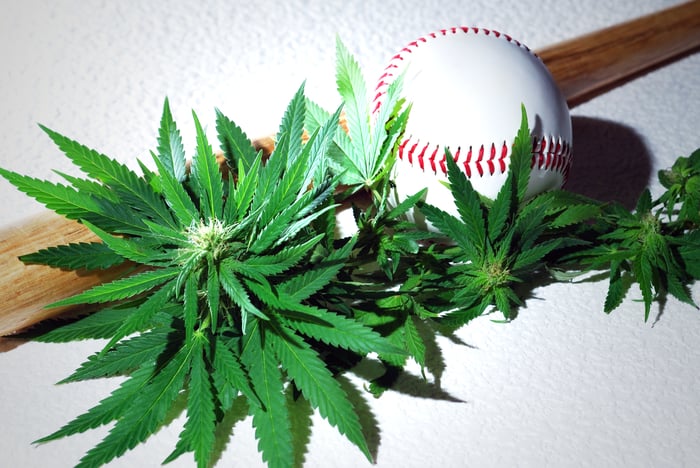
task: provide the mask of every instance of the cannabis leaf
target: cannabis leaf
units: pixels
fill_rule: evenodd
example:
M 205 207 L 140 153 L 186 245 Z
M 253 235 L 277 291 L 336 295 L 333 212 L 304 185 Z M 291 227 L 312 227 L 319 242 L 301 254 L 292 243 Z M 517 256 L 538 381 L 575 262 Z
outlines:
M 30 264 L 34 263 L 48 265 L 53 267 L 70 269 L 74 270 L 81 269 L 91 270 L 102 269 L 106 269 L 120 264 L 124 262 L 124 258 L 114 252 L 107 246 L 102 243 L 95 242 L 91 243 L 82 242 L 50 247 L 38 251 L 30 254 L 24 255 L 19 259 L 25 263 Z
M 360 67 L 341 40 L 337 37 L 336 42 L 337 65 L 336 70 L 336 79 L 337 89 L 344 104 L 346 127 L 335 132 L 335 149 L 328 153 L 332 158 L 330 165 L 340 176 L 340 182 L 351 187 L 351 193 L 364 189 L 370 191 L 377 200 L 386 198 L 382 193 L 389 172 L 396 156 L 395 146 L 406 125 L 411 106 L 405 106 L 401 94 L 403 81 L 400 76 L 388 88 L 386 100 L 377 116 L 371 111 L 368 91 Z M 330 114 L 311 101 L 305 123 L 308 130 L 313 132 Z
M 142 177 L 110 158 L 45 128 L 46 132 L 87 177 L 65 177 L 72 186 L 52 184 L 3 170 L 2 175 L 22 190 L 65 215 L 78 220 L 94 232 L 101 242 L 57 246 L 25 256 L 23 260 L 65 268 L 103 268 L 129 260 L 135 266 L 127 275 L 51 305 L 110 304 L 109 308 L 40 337 L 45 341 L 59 342 L 73 339 L 108 338 L 107 344 L 63 382 L 124 375 L 129 379 L 109 397 L 56 432 L 38 441 L 44 442 L 115 422 L 107 437 L 81 459 L 81 466 L 103 465 L 146 439 L 159 428 L 181 392 L 186 391 L 187 421 L 169 461 L 191 451 L 198 466 L 208 466 L 212 455 L 215 429 L 236 398 L 242 395 L 247 401 L 264 460 L 275 466 L 286 466 L 293 459 L 285 388 L 291 384 L 336 428 L 371 458 L 357 413 L 320 354 L 331 347 L 364 356 L 377 350 L 394 355 L 404 351 L 350 315 L 339 315 L 323 307 L 315 297 L 325 294 L 353 253 L 357 238 L 348 238 L 326 252 L 325 234 L 334 231 L 333 195 L 340 179 L 326 162 L 338 128 L 340 108 L 305 138 L 306 102 L 303 84 L 290 102 L 280 126 L 275 149 L 266 161 L 234 122 L 217 110 L 217 131 L 231 175 L 226 179 L 197 115 L 193 112 L 196 146 L 188 173 L 179 132 L 166 99 L 153 160 L 158 172 L 145 171 Z
M 692 222 L 684 209 L 686 205 L 678 213 L 674 208 L 678 201 L 686 198 L 679 193 L 667 192 L 654 202 L 648 188 L 640 195 L 635 211 L 631 213 L 618 205 L 608 206 L 591 229 L 597 230 L 597 243 L 569 254 L 562 260 L 578 262 L 585 271 L 608 269 L 609 286 L 604 307 L 605 312 L 610 312 L 620 305 L 634 283 L 638 285 L 644 304 L 644 318 L 648 320 L 654 300 L 663 300 L 668 293 L 687 305 L 697 306 L 690 294 L 689 286 L 698 276 L 693 270 L 700 246 L 697 240 L 697 230 L 687 231 Z M 695 203 L 695 193 L 687 198 L 691 206 Z M 670 186 L 675 191 L 680 191 L 679 187 Z M 696 163 L 696 171 L 700 168 L 700 164 Z
M 418 206 L 432 224 L 457 245 L 456 263 L 448 270 L 455 283 L 454 302 L 458 309 L 441 317 L 444 322 L 453 326 L 460 326 L 494 306 L 508 319 L 514 317 L 515 309 L 523 303 L 513 287 L 543 267 L 546 256 L 563 244 L 560 238 L 547 239 L 543 237 L 546 227 L 545 218 L 547 211 L 546 198 L 524 199 L 529 179 L 532 147 L 526 112 L 523 106 L 521 125 L 512 147 L 507 179 L 491 204 L 483 200 L 457 165 L 449 150 L 447 156 L 448 178 L 459 218 L 430 205 L 421 202 Z
M 179 182 L 185 181 L 186 176 L 186 169 L 185 150 L 182 144 L 180 133 L 170 111 L 169 100 L 166 98 L 163 109 L 158 138 L 158 158 L 165 169 L 161 174 L 166 172 Z
M 659 182 L 668 190 L 658 198 L 658 204 L 664 205 L 666 213 L 669 217 L 669 221 L 677 223 L 700 223 L 700 148 L 687 157 L 679 157 L 670 169 L 658 171 Z M 680 204 L 680 209 L 676 211 L 675 206 Z

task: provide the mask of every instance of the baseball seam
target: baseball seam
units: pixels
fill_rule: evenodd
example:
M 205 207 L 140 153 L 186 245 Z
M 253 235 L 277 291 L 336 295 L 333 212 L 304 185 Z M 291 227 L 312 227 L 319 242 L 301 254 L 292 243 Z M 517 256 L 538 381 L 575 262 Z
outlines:
M 498 173 L 505 173 L 507 169 L 507 160 L 510 153 L 508 145 L 505 141 L 499 144 L 494 143 L 463 149 L 459 147 L 452 154 L 455 161 L 463 167 L 466 175 L 470 178 L 477 176 L 494 175 Z M 535 137 L 533 141 L 531 168 L 534 170 L 553 171 L 561 174 L 566 182 L 571 164 L 571 145 L 559 138 L 547 137 Z M 446 152 L 441 150 L 441 146 L 423 142 L 410 136 L 402 141 L 398 148 L 398 158 L 420 168 L 424 172 L 429 170 L 435 173 L 447 174 Z
M 373 101 L 373 114 L 377 114 L 390 84 L 402 62 L 420 46 L 433 39 L 450 34 L 481 34 L 505 40 L 524 50 L 539 60 L 538 56 L 526 46 L 510 36 L 491 29 L 472 27 L 453 27 L 428 34 L 411 42 L 393 57 L 378 80 Z M 454 160 L 462 164 L 467 177 L 491 175 L 507 171 L 507 161 L 510 149 L 505 141 L 501 143 L 484 144 L 477 148 L 471 147 L 463 149 L 459 147 L 453 153 Z M 553 171 L 562 174 L 565 183 L 566 182 L 571 164 L 571 144 L 553 136 L 533 137 L 532 169 Z M 418 165 L 423 172 L 431 170 L 435 173 L 447 174 L 445 149 L 441 149 L 441 145 L 436 145 L 429 142 L 423 142 L 410 135 L 399 144 L 398 157 L 412 165 Z
M 510 36 L 491 29 L 472 27 L 452 27 L 454 28 L 445 29 L 425 35 L 411 42 L 395 55 L 391 59 L 383 74 L 381 75 L 375 88 L 375 95 L 373 101 L 373 112 L 377 112 L 381 104 L 381 99 L 386 93 L 388 87 L 395 74 L 395 71 L 400 67 L 400 63 L 406 60 L 405 55 L 411 54 L 422 44 L 427 43 L 430 39 L 435 39 L 439 36 L 445 36 L 452 34 L 465 33 L 482 34 L 487 36 L 492 35 L 497 38 L 501 38 L 521 48 L 540 60 L 538 56 L 525 45 Z

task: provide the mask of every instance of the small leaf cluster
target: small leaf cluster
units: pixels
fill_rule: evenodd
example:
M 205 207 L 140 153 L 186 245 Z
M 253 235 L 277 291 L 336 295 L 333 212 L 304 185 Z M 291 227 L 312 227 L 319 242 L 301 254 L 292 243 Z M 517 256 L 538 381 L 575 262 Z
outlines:
M 66 182 L 52 183 L 0 169 L 0 175 L 49 208 L 90 228 L 99 241 L 53 246 L 22 257 L 22 261 L 69 269 L 99 269 L 128 265 L 124 276 L 52 305 L 99 304 L 99 311 L 38 336 L 47 343 L 100 338 L 108 343 L 62 382 L 122 376 L 122 383 L 100 403 L 37 442 L 46 442 L 111 424 L 109 434 L 83 457 L 78 466 L 102 466 L 146 440 L 179 411 L 186 411 L 186 422 L 168 462 L 190 452 L 200 468 L 216 463 L 222 446 L 217 438 L 233 420 L 251 419 L 263 461 L 274 468 L 299 464 L 298 429 L 292 413 L 297 404 L 317 412 L 372 461 L 373 451 L 365 435 L 367 428 L 348 386 L 339 379 L 363 359 L 378 360 L 384 371 L 365 386 L 376 397 L 388 390 L 411 361 L 438 379 L 444 369 L 435 335 L 449 336 L 478 316 L 500 312 L 506 321 L 513 319 L 532 292 L 533 284 L 570 279 L 589 271 L 610 281 L 604 311 L 617 309 L 635 283 L 639 287 L 647 319 L 654 301 L 663 302 L 668 294 L 694 306 L 689 287 L 700 277 L 700 190 L 700 150 L 658 175 L 665 192 L 655 199 L 645 190 L 634 211 L 560 190 L 525 198 L 532 164 L 532 142 L 525 108 L 511 148 L 507 180 L 493 201 L 478 194 L 447 151 L 448 182 L 456 209 L 456 216 L 424 202 L 424 189 L 397 204 L 393 203 L 391 172 L 411 108 L 401 97 L 402 77 L 391 83 L 380 109 L 373 109 L 357 62 L 338 39 L 336 82 L 343 106 L 329 112 L 305 96 L 303 84 L 286 107 L 271 155 L 255 148 L 240 126 L 216 109 L 216 136 L 223 153 L 217 156 L 196 114 L 192 113 L 197 143 L 189 162 L 167 99 L 164 104 L 155 150 L 151 154 L 153 170 L 139 160 L 140 173 L 49 128 L 41 128 L 85 175 L 84 179 L 60 173 Z M 338 237 L 336 218 L 341 206 L 352 205 L 356 231 L 348 237 Z M 406 219 L 408 210 L 420 210 L 438 232 L 422 231 Z
M 376 113 L 370 107 L 370 96 L 359 65 L 339 38 L 336 41 L 337 72 L 336 77 L 337 90 L 343 103 L 344 116 L 345 120 L 344 125 L 338 126 L 328 160 L 329 169 L 338 175 L 340 183 L 346 188 L 343 198 L 362 190 L 371 194 L 377 204 L 382 204 L 387 197 L 386 192 L 389 172 L 396 157 L 395 144 L 403 133 L 410 113 L 410 108 L 401 97 L 402 77 L 391 83 L 387 90 L 384 103 Z M 306 129 L 312 133 L 329 118 L 330 114 L 319 105 L 309 100 L 307 104 L 308 111 L 305 122 Z
M 515 309 L 524 304 L 513 287 L 524 281 L 544 265 L 545 257 L 563 244 L 563 237 L 546 237 L 548 208 L 545 197 L 538 197 L 525 203 L 525 196 L 529 179 L 531 159 L 531 142 L 526 112 L 523 107 L 520 128 L 513 144 L 508 175 L 505 182 L 494 200 L 483 201 L 451 156 L 447 158 L 448 178 L 459 218 L 445 212 L 433 206 L 419 205 L 428 220 L 457 245 L 450 272 L 456 282 L 454 302 L 460 304 L 460 310 L 450 313 L 444 320 L 456 320 L 456 324 L 462 325 L 464 320 L 483 314 L 494 304 L 507 320 L 514 316 Z
M 700 278 L 699 260 L 700 256 L 700 192 L 698 185 L 700 178 L 700 149 L 686 157 L 679 157 L 670 169 L 658 171 L 659 182 L 667 190 L 654 200 L 649 189 L 643 191 L 632 213 L 618 204 L 599 204 L 595 219 L 585 225 L 579 225 L 576 234 L 583 242 L 580 248 L 562 258 L 562 265 L 573 261 L 583 271 L 607 270 L 609 285 L 604 307 L 605 312 L 610 312 L 619 306 L 633 285 L 637 285 L 641 293 L 645 312 L 644 316 L 647 321 L 654 301 L 664 304 L 669 294 L 685 304 L 698 308 L 690 294 L 690 286 Z M 579 200 L 579 206 L 592 206 L 596 203 L 591 200 Z

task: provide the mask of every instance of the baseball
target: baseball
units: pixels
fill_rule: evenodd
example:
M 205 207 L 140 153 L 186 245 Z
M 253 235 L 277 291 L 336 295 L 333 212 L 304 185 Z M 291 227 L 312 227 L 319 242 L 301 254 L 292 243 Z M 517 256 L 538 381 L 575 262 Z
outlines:
M 528 198 L 549 189 L 560 188 L 566 180 L 571 162 L 572 134 L 571 121 L 566 101 L 546 67 L 538 57 L 525 46 L 507 35 L 486 29 L 465 27 L 442 30 L 422 37 L 410 43 L 391 59 L 377 85 L 374 109 L 378 109 L 390 83 L 399 75 L 404 75 L 403 95 L 412 106 L 405 134 L 400 144 L 393 175 L 396 203 L 427 187 L 426 202 L 453 214 L 458 215 L 447 184 L 445 149 L 449 149 L 475 189 L 482 195 L 494 199 L 506 179 L 512 143 L 521 123 L 521 104 L 525 106 L 533 141 L 533 166 L 527 194 Z M 410 217 L 416 224 L 432 229 L 416 210 Z

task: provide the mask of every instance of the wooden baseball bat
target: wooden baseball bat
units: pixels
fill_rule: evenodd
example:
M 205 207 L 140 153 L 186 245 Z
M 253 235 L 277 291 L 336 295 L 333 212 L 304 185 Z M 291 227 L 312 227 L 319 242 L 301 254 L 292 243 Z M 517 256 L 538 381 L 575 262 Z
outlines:
M 700 0 L 696 0 L 557 44 L 536 52 L 547 66 L 560 87 L 570 106 L 582 103 L 642 74 L 700 50 Z M 0 290 L 4 292 L 0 311 L 0 336 L 16 333 L 43 320 L 69 313 L 82 313 L 87 309 L 65 307 L 46 309 L 46 305 L 85 290 L 100 283 L 111 280 L 125 273 L 129 265 L 96 272 L 66 271 L 40 265 L 24 265 L 17 257 L 49 246 L 73 242 L 88 242 L 98 240 L 87 229 L 77 223 L 48 212 L 24 224 L 0 232 Z M 254 141 L 255 146 L 269 152 L 275 146 L 272 138 L 266 137 Z

